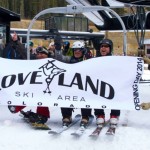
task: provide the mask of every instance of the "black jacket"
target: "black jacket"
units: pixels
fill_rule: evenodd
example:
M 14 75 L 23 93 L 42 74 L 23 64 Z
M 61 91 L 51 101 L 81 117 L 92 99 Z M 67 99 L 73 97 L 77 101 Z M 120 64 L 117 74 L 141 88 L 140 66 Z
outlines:
M 3 51 L 2 57 L 4 58 L 13 59 L 27 59 L 27 56 L 26 51 L 23 45 L 18 41 L 11 41 L 11 42 L 7 44 Z

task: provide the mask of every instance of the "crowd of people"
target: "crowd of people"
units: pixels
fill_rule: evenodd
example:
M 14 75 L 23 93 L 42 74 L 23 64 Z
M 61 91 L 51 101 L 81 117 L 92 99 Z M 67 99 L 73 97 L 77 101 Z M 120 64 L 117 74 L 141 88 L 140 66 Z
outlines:
M 55 40 L 49 44 L 48 48 L 47 48 L 43 46 L 39 46 L 34 49 L 34 44 L 31 40 L 29 43 L 30 49 L 30 59 L 36 59 L 53 58 L 57 59 L 60 61 L 71 64 L 80 62 L 93 57 L 92 53 L 85 47 L 85 43 L 82 41 L 76 41 L 71 45 L 69 41 L 61 42 L 59 40 Z M 24 106 L 8 106 L 9 110 L 13 113 L 17 113 L 20 112 L 24 117 L 29 119 L 31 121 L 29 122 L 40 124 L 45 124 L 50 117 L 50 111 L 48 107 L 37 107 L 36 112 L 29 111 L 25 112 L 22 110 L 26 107 Z M 3 53 L 2 57 L 9 59 L 27 59 L 27 53 L 26 47 L 24 47 L 16 33 L 14 33 L 10 41 L 6 46 L 3 51 Z M 98 44 L 98 48 L 96 51 L 96 57 L 112 56 L 113 54 L 113 42 L 109 39 L 102 39 Z M 59 108 L 61 109 L 62 117 L 62 125 L 64 126 L 68 126 L 72 121 L 72 116 L 73 110 L 72 108 L 68 108 L 62 107 L 64 108 Z M 82 108 L 81 109 L 81 114 L 82 118 L 81 119 L 80 126 L 84 126 L 85 128 L 88 124 L 89 120 L 89 118 L 92 114 L 92 109 Z M 105 122 L 105 113 L 103 109 L 94 109 L 94 113 L 96 118 L 96 122 L 97 126 L 103 126 Z M 115 127 L 117 126 L 118 121 L 120 114 L 120 110 L 111 110 L 110 115 L 110 126 Z

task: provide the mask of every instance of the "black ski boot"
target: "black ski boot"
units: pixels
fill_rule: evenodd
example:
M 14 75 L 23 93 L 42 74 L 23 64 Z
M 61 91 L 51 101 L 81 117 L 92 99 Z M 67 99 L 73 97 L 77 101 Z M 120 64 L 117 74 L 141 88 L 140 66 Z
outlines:
M 47 122 L 48 118 L 44 116 L 40 115 L 36 113 L 33 113 L 33 114 L 29 116 L 29 120 L 31 123 L 44 124 Z
M 34 116 L 35 113 L 30 110 L 31 111 L 23 112 L 25 111 L 20 111 L 20 113 L 23 117 L 23 118 L 29 122 L 30 122 L 29 119 L 30 117 Z

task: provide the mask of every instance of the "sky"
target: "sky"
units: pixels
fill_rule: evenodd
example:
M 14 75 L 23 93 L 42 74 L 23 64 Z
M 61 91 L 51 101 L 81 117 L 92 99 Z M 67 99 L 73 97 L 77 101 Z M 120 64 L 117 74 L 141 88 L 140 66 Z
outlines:
M 113 136 L 107 135 L 105 134 L 109 126 L 104 127 L 101 133 L 97 139 L 93 139 L 89 137 L 90 133 L 95 129 L 96 125 L 95 124 L 95 117 L 92 124 L 86 129 L 84 134 L 80 138 L 76 138 L 71 135 L 79 126 L 79 122 L 61 134 L 57 136 L 52 135 L 48 134 L 48 131 L 36 130 L 30 127 L 29 124 L 25 123 L 23 119 L 20 117 L 19 113 L 13 114 L 8 110 L 7 106 L 0 106 L 1 113 L 0 116 L 0 131 L 1 135 L 0 144 L 0 150 L 48 150 L 52 149 L 59 150 L 111 150 L 134 150 L 132 149 L 139 150 L 150 150 L 150 110 L 128 111 L 122 110 L 119 120 L 118 126 L 116 130 L 116 134 Z M 60 128 L 62 123 L 61 118 L 62 120 L 60 109 L 58 108 L 50 108 L 51 113 L 51 117 L 48 121 L 47 124 L 51 129 L 56 130 Z M 139 84 L 141 98 L 144 102 L 149 101 L 149 95 L 150 83 L 146 84 Z M 146 71 L 143 76 L 146 80 L 146 78 L 150 77 L 150 71 Z M 36 107 L 25 107 L 24 111 L 30 110 L 35 111 Z M 106 115 L 106 119 L 110 118 L 109 117 L 110 110 L 105 110 Z M 73 116 L 80 113 L 80 109 L 75 109 Z M 127 126 L 123 126 L 124 123 L 127 123 Z

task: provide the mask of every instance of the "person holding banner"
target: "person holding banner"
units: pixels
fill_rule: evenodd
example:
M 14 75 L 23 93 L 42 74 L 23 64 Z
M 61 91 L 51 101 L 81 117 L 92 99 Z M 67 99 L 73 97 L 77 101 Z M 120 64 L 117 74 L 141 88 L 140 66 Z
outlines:
M 20 112 L 23 116 L 25 118 L 29 120 L 29 122 L 34 123 L 37 125 L 45 124 L 47 121 L 49 117 L 50 119 L 50 112 L 48 107 L 42 107 L 38 106 L 36 110 L 36 113 L 32 112 L 31 110 L 26 112 L 25 112 L 21 109 L 23 109 L 27 106 L 8 106 L 8 107 L 10 111 L 10 112 L 15 113 L 16 113 Z M 36 59 L 41 59 L 48 58 L 49 54 L 49 53 L 45 47 L 40 46 L 36 48 Z
M 99 50 L 97 50 L 96 55 L 96 57 L 98 57 L 111 56 L 113 51 L 113 42 L 109 39 L 104 39 L 100 41 L 99 46 Z M 103 126 L 103 125 L 105 122 L 105 116 L 104 109 L 94 109 L 94 113 L 96 117 L 96 122 L 97 126 Z M 110 125 L 113 125 L 111 126 L 116 127 L 118 120 L 118 119 L 120 115 L 120 110 L 111 110 L 110 117 Z
M 80 62 L 84 60 L 84 57 L 86 53 L 86 50 L 84 42 L 80 41 L 75 41 L 72 46 L 73 56 L 64 56 L 60 50 L 61 48 L 59 47 L 61 47 L 58 42 L 54 44 L 56 44 L 56 58 L 61 61 L 64 62 L 69 63 L 71 64 Z M 63 120 L 63 126 L 68 126 L 72 121 L 72 113 L 73 109 L 71 108 L 61 108 L 61 112 L 63 117 L 62 122 Z M 88 124 L 89 118 L 91 115 L 91 109 L 83 108 L 82 107 L 81 112 L 82 117 L 80 125 L 86 126 Z
M 55 47 L 54 42 L 51 42 L 48 47 L 47 49 L 49 53 L 49 56 L 52 58 L 56 57 L 55 56 Z

